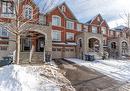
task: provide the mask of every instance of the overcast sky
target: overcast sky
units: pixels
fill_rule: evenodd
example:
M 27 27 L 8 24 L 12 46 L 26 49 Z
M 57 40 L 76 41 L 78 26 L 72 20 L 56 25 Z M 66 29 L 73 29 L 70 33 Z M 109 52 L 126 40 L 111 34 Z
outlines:
M 66 0 L 66 1 L 68 5 L 72 10 L 78 19 L 82 22 L 86 22 L 92 18 L 96 15 L 100 13 L 103 17 L 108 23 L 110 27 L 116 27 L 114 26 L 119 25 L 123 23 L 123 19 L 121 19 L 120 15 L 123 16 L 124 12 L 128 13 L 129 12 L 130 14 L 130 0 Z
M 121 19 L 120 15 L 123 16 L 124 12 L 128 13 L 129 12 L 130 14 L 130 0 L 64 0 L 66 2 L 67 4 L 75 15 L 79 21 L 84 23 L 88 21 L 95 16 L 100 13 L 103 17 L 108 23 L 111 28 L 121 24 L 123 24 L 123 19 Z M 58 1 L 58 0 L 55 0 L 55 2 Z M 59 0 L 61 1 L 62 2 L 63 0 Z M 35 0 L 38 1 L 40 0 Z M 49 1 L 51 0 L 47 0 Z

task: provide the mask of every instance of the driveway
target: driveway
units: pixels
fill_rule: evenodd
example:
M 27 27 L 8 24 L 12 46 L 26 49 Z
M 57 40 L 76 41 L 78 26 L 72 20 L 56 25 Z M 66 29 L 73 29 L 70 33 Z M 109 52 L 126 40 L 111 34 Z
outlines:
M 71 62 L 67 60 L 56 60 L 57 65 L 58 65 L 62 72 L 64 72 L 66 77 L 67 78 L 71 81 L 72 85 L 76 90 L 77 91 L 128 91 L 130 90 L 125 90 L 121 87 L 127 83 L 125 82 L 121 82 L 123 81 L 116 80 L 106 75 L 102 74 L 102 73 L 97 71 L 97 70 L 86 67 L 82 65 L 76 64 L 73 62 Z

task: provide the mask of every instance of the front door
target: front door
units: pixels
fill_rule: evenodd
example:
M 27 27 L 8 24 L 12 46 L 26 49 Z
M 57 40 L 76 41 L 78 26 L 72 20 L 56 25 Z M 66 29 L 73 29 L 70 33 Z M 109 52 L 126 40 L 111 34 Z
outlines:
M 45 41 L 43 37 L 42 37 L 38 39 L 38 47 L 37 51 L 39 52 L 43 52 L 44 50 L 45 42 L 43 41 Z
M 29 38 L 24 38 L 22 39 L 21 40 L 21 45 L 22 43 L 21 47 L 21 51 L 30 51 L 32 43 L 31 44 L 31 39 Z

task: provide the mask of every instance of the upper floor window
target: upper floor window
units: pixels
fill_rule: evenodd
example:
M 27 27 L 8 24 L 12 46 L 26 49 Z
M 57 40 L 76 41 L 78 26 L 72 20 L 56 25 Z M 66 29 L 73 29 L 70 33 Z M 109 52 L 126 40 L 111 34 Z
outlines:
M 114 34 L 114 32 L 112 31 L 110 31 L 110 35 L 113 36 Z
M 100 17 L 97 17 L 97 21 L 100 22 Z
M 74 22 L 68 21 L 66 23 L 66 28 L 69 29 L 74 29 Z
M 61 26 L 61 17 L 54 15 L 52 17 L 52 25 L 59 26 Z
M 92 33 L 98 33 L 97 28 L 98 27 L 92 26 Z
M 32 19 L 33 17 L 33 10 L 31 6 L 29 5 L 25 5 L 23 10 L 24 12 L 23 11 L 24 18 L 28 19 Z
M 8 33 L 7 29 L 3 27 L 0 27 L 0 36 L 4 37 L 8 37 L 9 34 Z
M 101 29 L 103 34 L 104 34 L 108 33 L 106 32 L 106 30 L 107 32 L 106 27 L 102 27 Z
M 13 14 L 14 12 L 14 3 L 10 1 L 2 1 L 1 5 L 2 3 L 2 13 L 5 14 Z
M 66 40 L 74 40 L 74 33 L 67 32 L 66 38 L 68 39 Z
M 81 25 L 82 24 L 77 24 L 77 30 L 80 31 L 82 30 Z
M 61 41 L 61 31 L 57 30 L 53 30 L 52 33 L 52 40 L 55 41 Z
M 43 15 L 39 15 L 39 24 L 46 24 L 46 17 Z
M 62 9 L 63 10 L 61 11 L 66 12 L 66 8 L 63 4 Z

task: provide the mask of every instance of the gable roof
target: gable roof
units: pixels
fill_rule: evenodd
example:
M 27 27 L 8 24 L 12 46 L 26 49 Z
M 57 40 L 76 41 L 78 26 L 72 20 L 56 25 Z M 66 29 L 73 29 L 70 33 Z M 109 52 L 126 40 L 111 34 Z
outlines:
M 93 18 L 84 24 L 92 24 L 93 21 L 98 17 L 99 17 L 103 20 L 102 16 L 100 15 L 102 14 L 99 14 L 97 15 Z
M 63 15 L 66 19 L 70 19 L 68 18 L 67 17 L 64 13 L 60 8 L 60 6 L 65 5 L 70 12 L 74 18 L 74 20 L 78 21 L 78 20 L 75 15 L 74 15 L 72 11 L 69 7 L 64 1 L 63 3 L 62 3 L 58 5 L 57 5 L 51 9 L 46 12 L 46 14 L 48 14 L 57 8 L 58 8 Z
M 129 28 L 123 25 L 119 25 L 121 26 L 118 26 L 112 29 L 113 31 L 120 32 L 129 30 Z
M 107 20 L 103 20 L 100 25 L 102 25 L 105 21 L 105 23 L 109 29 L 109 26 L 106 21 Z

